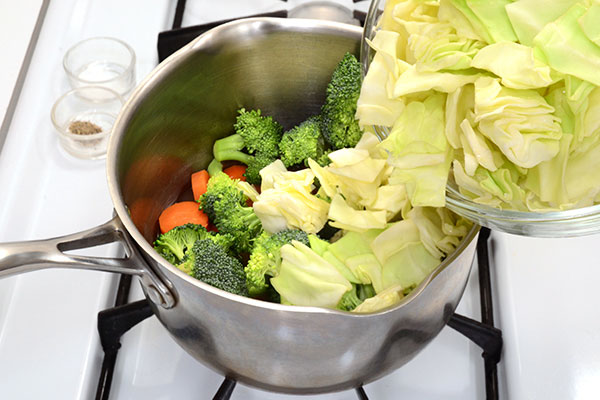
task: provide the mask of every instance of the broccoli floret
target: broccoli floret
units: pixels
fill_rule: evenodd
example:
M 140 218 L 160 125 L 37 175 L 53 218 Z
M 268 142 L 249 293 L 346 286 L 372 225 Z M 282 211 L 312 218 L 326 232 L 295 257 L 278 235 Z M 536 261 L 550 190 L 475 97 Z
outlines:
M 334 149 L 339 149 L 349 147 L 354 147 L 358 142 L 362 135 L 358 122 L 355 118 L 357 107 L 357 101 L 360 95 L 361 81 L 360 65 L 357 59 L 350 53 L 347 52 L 334 71 L 330 82 L 326 90 L 326 98 L 321 110 L 321 130 L 326 142 Z
M 158 247 L 154 246 L 155 250 L 166 260 L 173 265 L 177 265 L 180 261 L 170 250 L 164 247 Z
M 345 311 L 351 311 L 363 302 L 358 296 L 357 291 L 357 285 L 353 284 L 353 288 L 349 291 L 344 294 L 340 300 L 336 308 Z
M 220 234 L 228 234 L 233 238 L 234 242 L 233 249 L 239 253 L 244 253 L 250 251 L 253 239 L 260 234 L 262 226 L 258 217 L 254 212 L 252 207 L 246 207 L 246 197 L 237 185 L 237 180 L 232 179 L 224 173 L 220 172 L 209 179 L 206 192 L 201 196 L 200 201 L 202 209 L 208 216 L 210 220 L 217 228 Z
M 279 155 L 279 145 L 283 132 L 282 126 L 270 117 L 262 116 L 260 110 L 247 111 L 242 107 L 234 125 L 235 133 L 232 135 L 216 141 L 213 146 L 213 155 L 218 162 L 229 160 L 238 161 L 247 165 L 248 169 L 245 175 L 248 182 L 254 184 L 260 184 L 260 177 L 258 171 L 275 160 Z
M 330 152 L 325 152 L 327 153 L 323 153 L 319 158 L 315 159 L 315 160 L 320 166 L 325 167 L 331 163 L 331 159 L 328 157 L 329 153 Z
M 234 238 L 233 248 L 239 253 L 246 253 L 250 252 L 254 238 L 258 236 L 262 230 L 261 221 L 254 212 L 252 207 L 243 206 L 233 199 L 224 197 L 214 203 L 215 218 L 214 223 L 220 233 L 229 234 Z
M 272 235 L 266 232 L 264 232 L 256 238 L 249 261 L 245 269 L 249 294 L 254 297 L 263 295 L 268 291 L 270 286 L 267 282 L 266 275 L 271 276 L 276 276 L 281 262 L 280 249 L 283 245 L 290 243 L 293 239 L 301 242 L 308 246 L 309 244 L 308 235 L 304 231 L 288 229 Z
M 182 269 L 189 271 L 191 276 L 215 287 L 225 291 L 243 296 L 248 296 L 246 284 L 246 279 L 243 266 L 236 258 L 230 255 L 220 246 L 211 240 L 203 239 L 195 242 L 190 252 L 187 253 L 184 261 L 181 266 Z
M 281 139 L 283 132 L 282 126 L 271 117 L 262 116 L 260 110 L 255 110 L 247 111 L 243 108 L 238 111 L 239 115 L 234 126 L 236 133 L 240 135 L 243 140 L 245 147 L 250 154 L 258 153 L 262 153 L 273 157 L 277 157 L 279 153 L 278 145 Z
M 174 228 L 159 236 L 154 243 L 154 249 L 168 261 L 174 265 L 179 264 L 184 258 L 186 254 L 193 246 L 197 240 L 206 239 L 210 239 L 222 247 L 227 252 L 232 245 L 234 238 L 230 235 L 224 235 L 208 232 L 202 225 L 192 224 L 186 224 Z
M 376 295 L 372 285 L 353 284 L 353 288 L 349 291 L 344 294 L 341 299 L 337 306 L 338 309 L 346 311 L 352 311 L 365 300 Z
M 257 153 L 247 164 L 247 168 L 244 174 L 248 183 L 253 184 L 259 185 L 261 182 L 260 170 L 270 164 L 278 158 L 269 156 L 271 155 L 261 153 Z
M 211 222 L 215 223 L 216 217 L 214 209 L 214 204 L 222 198 L 226 198 L 230 201 L 238 202 L 241 206 L 245 204 L 245 197 L 237 186 L 235 181 L 231 179 L 228 175 L 222 172 L 215 173 L 217 174 L 212 175 L 207 184 L 207 190 L 200 198 L 201 209 L 209 218 Z
M 321 133 L 320 119 L 319 116 L 313 116 L 290 130 L 285 132 L 279 144 L 280 158 L 286 167 L 301 164 L 308 165 L 308 159 L 319 160 L 323 155 L 325 151 L 325 146 L 323 137 Z

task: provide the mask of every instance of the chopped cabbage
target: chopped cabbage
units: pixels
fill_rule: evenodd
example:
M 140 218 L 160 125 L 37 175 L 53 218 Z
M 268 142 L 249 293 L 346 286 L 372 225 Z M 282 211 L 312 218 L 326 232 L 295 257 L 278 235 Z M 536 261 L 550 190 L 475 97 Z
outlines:
M 395 167 L 390 178 L 390 184 L 405 184 L 408 196 L 413 206 L 422 205 L 443 206 L 445 202 L 445 189 L 450 165 L 450 149 L 445 133 L 444 117 L 446 100 L 443 94 L 430 95 L 424 102 L 414 101 L 408 104 L 405 110 L 395 123 L 389 136 L 381 142 L 380 147 L 388 151 L 389 155 L 388 162 Z
M 549 23 L 555 20 L 566 12 L 572 6 L 580 0 L 553 0 L 550 2 L 547 0 L 518 0 L 505 6 L 508 17 L 521 44 L 528 46 L 532 46 L 534 37 Z
M 291 244 L 285 244 L 280 250 L 282 260 L 279 273 L 276 277 L 271 278 L 270 282 L 277 291 L 289 304 L 303 306 L 313 306 L 335 308 L 344 294 L 352 288 L 352 284 L 332 265 L 304 244 L 293 240 Z
M 389 210 L 388 217 L 400 208 L 403 217 L 413 207 L 440 207 L 444 205 L 447 180 L 464 196 L 476 202 L 500 208 L 535 212 L 568 209 L 594 204 L 600 201 L 600 176 L 596 159 L 600 154 L 600 15 L 600 2 L 592 0 L 395 0 L 386 2 L 379 29 L 369 43 L 376 52 L 363 82 L 357 115 L 360 125 L 366 128 L 373 124 L 387 127 L 388 136 L 380 146 L 388 152 L 392 170 L 382 175 L 384 184 L 404 186 L 408 201 Z M 363 206 L 370 210 L 380 210 L 365 202 L 364 196 L 377 196 L 371 191 L 360 195 L 342 193 L 353 207 Z
M 488 43 L 494 43 L 502 41 L 516 41 L 517 38 L 509 19 L 505 9 L 506 4 L 511 4 L 512 0 L 452 0 L 444 1 L 440 1 L 445 7 L 449 15 L 449 21 L 459 24 L 463 24 L 469 27 L 468 32 L 473 33 Z
M 387 222 L 386 217 L 386 211 L 357 210 L 349 206 L 340 194 L 336 194 L 333 198 L 330 205 L 328 217 L 332 221 L 329 225 L 342 229 L 354 231 L 365 231 L 369 229 L 377 229 L 384 228 Z
M 262 178 L 262 191 L 253 204 L 254 211 L 261 221 L 264 230 L 270 233 L 275 233 L 287 229 L 300 229 L 308 233 L 316 233 L 321 230 L 327 221 L 329 203 L 312 194 L 314 175 L 310 169 L 293 172 L 287 171 L 281 162 L 277 160 L 260 171 Z
M 366 300 L 355 308 L 352 312 L 359 313 L 368 313 L 384 309 L 392 306 L 396 304 L 404 297 L 403 293 L 403 289 L 401 285 L 396 285 L 385 290 Z
M 525 168 L 531 168 L 543 161 L 547 161 L 556 155 L 559 149 L 558 142 L 562 134 L 557 117 L 551 113 L 555 110 L 535 90 L 518 90 L 502 87 L 496 79 L 485 77 L 478 80 L 475 84 L 475 91 L 474 122 L 478 123 L 478 128 L 481 133 L 497 146 L 502 153 L 512 162 L 516 165 Z
M 486 46 L 480 50 L 473 59 L 472 66 L 478 68 L 487 70 L 500 77 L 503 85 L 510 88 L 519 89 L 528 89 L 546 87 L 554 83 L 557 79 L 551 76 L 552 72 L 549 66 L 535 57 L 533 48 L 516 43 L 510 42 L 501 42 Z
M 600 47 L 589 38 L 579 21 L 586 16 L 589 7 L 586 7 L 585 2 L 579 2 L 570 7 L 567 11 L 555 20 L 549 23 L 535 36 L 533 41 L 534 45 L 545 57 L 549 65 L 558 72 L 569 74 L 590 82 L 596 85 L 600 85 L 600 77 L 598 73 L 600 66 Z M 598 20 L 593 22 L 597 28 Z

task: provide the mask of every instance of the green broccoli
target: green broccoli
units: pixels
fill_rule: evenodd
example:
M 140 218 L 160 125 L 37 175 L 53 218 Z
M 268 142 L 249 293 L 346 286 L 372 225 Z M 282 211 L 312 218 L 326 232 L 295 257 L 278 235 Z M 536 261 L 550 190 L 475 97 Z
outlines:
M 330 164 L 331 163 L 331 159 L 327 156 L 329 156 L 329 152 L 325 152 L 318 158 L 314 160 L 321 166 L 324 167 Z
M 209 239 L 222 246 L 225 251 L 229 250 L 233 243 L 233 237 L 230 235 L 224 235 L 208 232 L 202 225 L 192 224 L 186 224 L 174 228 L 159 236 L 154 243 L 154 249 L 173 265 L 179 264 L 183 259 L 185 255 L 193 246 L 196 241 L 202 239 Z
M 214 159 L 209 163 L 207 169 L 209 176 L 213 176 L 217 174 L 218 172 L 222 172 L 223 170 L 223 165 L 218 160 Z
M 357 285 L 353 284 L 353 288 L 349 291 L 344 294 L 340 300 L 336 308 L 345 311 L 351 311 L 363 302 L 358 296 L 357 291 Z
M 313 116 L 290 130 L 285 132 L 279 144 L 280 158 L 286 167 L 301 164 L 308 166 L 308 159 L 310 158 L 318 162 L 322 158 L 325 153 L 325 145 L 323 137 L 321 133 L 320 116 Z
M 272 276 L 276 276 L 281 262 L 280 249 L 283 245 L 290 243 L 293 239 L 301 242 L 308 246 L 309 244 L 308 235 L 304 231 L 288 229 L 272 235 L 266 232 L 264 232 L 256 238 L 249 260 L 245 269 L 248 289 L 250 296 L 255 297 L 263 295 L 267 292 L 270 286 L 265 275 Z
M 248 161 L 247 165 L 247 169 L 244 175 L 246 177 L 246 181 L 251 184 L 255 184 L 259 185 L 261 182 L 260 170 L 270 164 L 278 158 L 269 156 L 271 155 L 261 153 L 257 153 L 252 159 Z
M 334 71 L 330 82 L 326 90 L 326 98 L 321 110 L 321 130 L 326 142 L 335 150 L 348 147 L 354 147 L 358 142 L 362 135 L 358 122 L 355 118 L 357 107 L 357 101 L 360 95 L 361 81 L 360 65 L 357 59 L 350 53 L 347 52 Z
M 214 223 L 220 233 L 229 234 L 234 238 L 233 248 L 239 253 L 245 253 L 250 252 L 254 238 L 258 236 L 262 230 L 261 221 L 254 212 L 252 207 L 243 206 L 238 203 L 235 198 L 228 197 L 224 197 L 214 203 L 215 218 Z
M 260 220 L 251 207 L 246 207 L 246 197 L 237 185 L 237 180 L 232 179 L 224 173 L 220 172 L 209 179 L 206 192 L 201 196 L 200 201 L 202 209 L 221 234 L 229 234 L 234 240 L 233 249 L 239 253 L 249 252 L 252 246 L 252 240 L 261 233 L 262 227 Z
M 345 311 L 352 311 L 365 300 L 376 295 L 372 285 L 353 284 L 353 288 L 349 291 L 344 294 L 341 299 L 337 306 L 338 309 Z
M 247 111 L 243 108 L 238 111 L 240 115 L 237 118 L 234 128 L 237 134 L 241 136 L 244 142 L 245 147 L 249 153 L 254 154 L 255 152 L 269 155 L 273 157 L 277 157 L 279 153 L 278 144 L 281 139 L 283 132 L 282 126 L 271 117 L 262 116 L 260 110 L 255 110 Z
M 213 146 L 213 154 L 216 160 L 220 162 L 229 160 L 242 162 L 248 166 L 248 170 L 245 175 L 248 182 L 254 184 L 260 184 L 260 176 L 257 172 L 265 166 L 276 160 L 279 154 L 279 145 L 283 132 L 282 126 L 270 117 L 261 116 L 261 110 L 255 110 L 247 111 L 243 108 L 237 111 L 239 114 L 234 125 L 235 132 L 234 134 L 216 141 Z
M 180 268 L 189 272 L 191 276 L 208 284 L 225 291 L 243 296 L 248 296 L 248 291 L 246 285 L 246 279 L 243 266 L 236 258 L 230 255 L 220 246 L 213 241 L 207 239 L 203 239 L 195 242 L 190 252 L 187 253 L 185 258 Z
M 357 294 L 359 298 L 362 302 L 368 298 L 373 297 L 377 294 L 376 293 L 372 285 L 373 284 L 361 284 L 357 285 Z
M 241 205 L 245 205 L 246 198 L 237 186 L 235 181 L 231 179 L 228 175 L 222 172 L 217 172 L 216 174 L 212 175 L 207 184 L 207 190 L 200 198 L 201 209 L 209 218 L 211 222 L 215 223 L 216 217 L 214 209 L 214 204 L 222 198 L 226 198 L 230 201 L 238 202 Z

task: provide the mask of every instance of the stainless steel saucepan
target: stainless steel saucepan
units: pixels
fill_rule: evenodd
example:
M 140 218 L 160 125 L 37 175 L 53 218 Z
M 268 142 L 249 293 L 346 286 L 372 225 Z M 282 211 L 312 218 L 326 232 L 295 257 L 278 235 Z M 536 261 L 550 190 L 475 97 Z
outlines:
M 474 256 L 478 227 L 473 227 L 455 253 L 451 255 L 399 306 L 377 313 L 360 315 L 326 309 L 286 306 L 241 297 L 221 291 L 188 276 L 171 265 L 155 252 L 151 244 L 157 233 L 158 214 L 188 188 L 191 171 L 205 168 L 212 158 L 212 142 L 229 134 L 239 107 L 259 108 L 288 128 L 319 112 L 328 80 L 337 63 L 348 50 L 358 55 L 362 30 L 353 26 L 323 21 L 260 18 L 236 21 L 209 31 L 159 65 L 134 92 L 116 121 L 107 155 L 107 178 L 116 216 L 104 225 L 76 234 L 54 239 L 21 243 L 9 243 L 0 245 L 0 277 L 50 267 L 86 268 L 137 275 L 156 315 L 175 341 L 196 359 L 224 375 L 264 389 L 290 393 L 312 393 L 342 390 L 368 383 L 393 371 L 413 358 L 438 334 L 454 311 L 464 290 Z M 67 251 L 117 241 L 127 249 L 127 257 L 111 259 L 73 255 Z

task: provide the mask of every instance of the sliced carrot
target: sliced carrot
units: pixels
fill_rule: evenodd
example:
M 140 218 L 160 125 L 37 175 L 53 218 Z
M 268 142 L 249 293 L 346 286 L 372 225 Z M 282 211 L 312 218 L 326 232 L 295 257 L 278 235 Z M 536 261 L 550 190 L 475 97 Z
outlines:
M 159 224 L 161 233 L 165 233 L 175 227 L 189 223 L 199 224 L 208 227 L 208 216 L 201 211 L 197 202 L 193 201 L 182 201 L 184 202 L 175 203 L 164 210 L 159 217 Z
M 243 165 L 234 165 L 224 169 L 223 172 L 227 174 L 230 178 L 234 179 L 238 179 L 242 181 L 246 181 L 246 177 L 244 175 L 246 171 L 247 167 Z
M 191 181 L 193 196 L 196 201 L 200 200 L 200 196 L 206 192 L 207 188 L 207 184 L 209 179 L 209 175 L 207 170 L 203 170 L 196 172 L 191 175 Z

